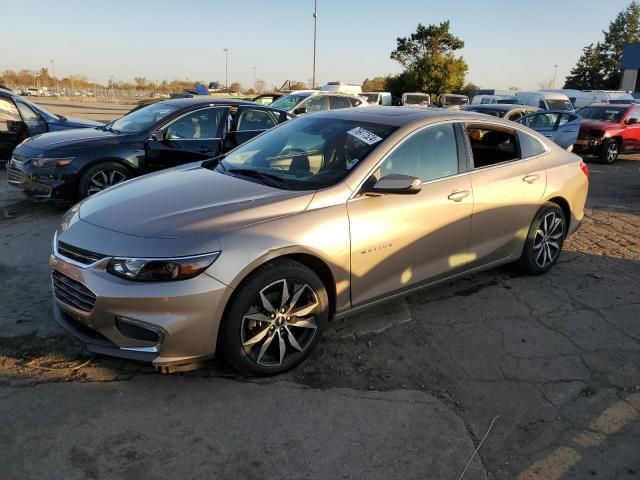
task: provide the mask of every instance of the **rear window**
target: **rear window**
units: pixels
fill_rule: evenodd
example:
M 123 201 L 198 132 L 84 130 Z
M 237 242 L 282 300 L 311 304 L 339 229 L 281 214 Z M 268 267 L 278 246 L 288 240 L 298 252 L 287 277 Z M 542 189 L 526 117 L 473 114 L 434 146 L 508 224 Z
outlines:
M 571 102 L 568 100 L 546 100 L 547 105 L 550 110 L 573 110 L 573 106 Z

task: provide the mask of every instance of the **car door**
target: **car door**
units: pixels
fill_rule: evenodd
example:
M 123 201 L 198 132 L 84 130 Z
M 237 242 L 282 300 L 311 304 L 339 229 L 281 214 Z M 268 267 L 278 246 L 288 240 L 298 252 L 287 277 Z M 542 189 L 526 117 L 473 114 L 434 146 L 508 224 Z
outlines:
M 23 121 L 27 128 L 29 136 L 34 136 L 40 134 L 45 133 L 49 130 L 46 121 L 42 118 L 40 114 L 28 105 L 16 99 L 16 106 L 19 111 Z
M 555 133 L 557 124 L 560 117 L 560 113 L 545 111 L 525 116 L 521 119 L 518 122 L 540 133 L 549 139 L 553 140 Z
M 562 113 L 560 115 L 552 138 L 554 142 L 563 148 L 567 149 L 576 144 L 582 121 L 582 117 L 569 113 Z
M 214 157 L 222 153 L 222 144 L 223 132 L 229 117 L 230 107 L 226 106 L 220 106 L 212 107 L 208 106 L 187 112 L 173 119 L 150 136 L 145 143 L 145 170 L 153 171 Z
M 25 137 L 27 133 L 25 125 L 15 105 L 11 99 L 2 97 L 0 100 L 0 161 L 5 161 L 10 159 L 13 150 Z
M 335 110 L 347 108 L 351 108 L 353 106 L 347 97 L 332 95 L 329 98 L 329 104 L 330 110 Z
M 467 174 L 460 174 L 463 163 L 459 159 L 460 146 L 457 142 L 456 126 L 451 122 L 422 128 L 412 133 L 393 149 L 375 169 L 367 184 L 390 174 L 403 174 L 420 178 L 423 182 L 421 191 L 410 195 L 388 194 L 375 195 L 361 193 L 353 197 L 347 204 L 351 236 L 351 294 L 353 306 L 367 303 L 381 297 L 449 276 L 463 270 L 468 260 L 467 252 L 473 202 L 470 179 Z
M 632 109 L 621 122 L 624 127 L 621 135 L 623 140 L 622 151 L 640 151 L 640 109 Z
M 538 209 L 546 187 L 546 172 L 538 157 L 547 150 L 538 140 L 527 134 L 526 138 L 542 146 L 538 153 L 531 153 L 534 149 L 528 149 L 526 153 L 522 154 L 522 144 L 515 130 L 502 125 L 479 122 L 466 124 L 467 137 L 473 169 L 470 177 L 473 189 L 474 205 L 469 244 L 469 256 L 472 260 L 470 264 L 471 268 L 487 265 L 518 255 L 533 218 Z
M 237 110 L 229 131 L 226 136 L 224 146 L 225 151 L 232 149 L 280 123 L 282 123 L 288 119 L 286 112 L 264 107 L 254 106 L 240 106 Z

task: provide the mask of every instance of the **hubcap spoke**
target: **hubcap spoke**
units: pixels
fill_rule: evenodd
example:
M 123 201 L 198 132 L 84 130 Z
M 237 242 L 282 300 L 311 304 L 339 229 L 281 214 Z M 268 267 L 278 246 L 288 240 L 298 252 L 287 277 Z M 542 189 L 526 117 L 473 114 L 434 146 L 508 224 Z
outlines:
M 256 344 L 262 340 L 269 332 L 270 326 L 266 326 L 266 327 L 253 337 L 247 341 L 242 345 L 246 346 L 251 346 Z
M 261 348 L 257 358 L 257 361 L 259 364 L 263 356 L 269 347 L 275 335 L 270 335 L 267 339 L 263 344 Z
M 278 330 L 279 351 L 279 364 L 281 365 L 283 361 L 285 354 L 286 350 L 286 346 L 280 330 Z
M 293 321 L 288 324 L 290 326 L 311 329 L 317 329 L 317 326 L 314 321 L 313 318 L 309 318 L 305 319 L 300 319 Z
M 297 350 L 301 352 L 303 351 L 290 329 L 287 327 L 285 327 L 286 330 L 288 335 L 287 338 L 291 346 Z
M 280 307 L 282 310 L 285 306 L 290 297 L 287 283 L 286 278 L 283 282 L 282 296 L 281 301 Z
M 260 298 L 263 306 L 266 311 L 270 313 L 275 313 L 275 309 L 270 302 L 266 297 L 262 291 L 260 293 Z
M 313 303 L 306 306 L 290 312 L 291 315 L 297 317 L 305 317 L 310 315 L 315 311 L 319 304 L 318 302 L 313 302 Z

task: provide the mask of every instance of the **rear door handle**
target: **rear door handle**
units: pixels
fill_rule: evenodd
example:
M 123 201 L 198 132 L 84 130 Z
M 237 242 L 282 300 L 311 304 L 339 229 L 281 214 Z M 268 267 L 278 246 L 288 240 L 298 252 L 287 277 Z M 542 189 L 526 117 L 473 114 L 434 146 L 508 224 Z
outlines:
M 539 175 L 535 174 L 531 174 L 524 177 L 523 176 L 523 181 L 527 183 L 531 184 L 536 181 L 539 177 Z
M 455 191 L 451 193 L 448 197 L 448 199 L 456 202 L 460 202 L 471 194 L 471 192 L 466 190 L 462 190 L 464 191 Z

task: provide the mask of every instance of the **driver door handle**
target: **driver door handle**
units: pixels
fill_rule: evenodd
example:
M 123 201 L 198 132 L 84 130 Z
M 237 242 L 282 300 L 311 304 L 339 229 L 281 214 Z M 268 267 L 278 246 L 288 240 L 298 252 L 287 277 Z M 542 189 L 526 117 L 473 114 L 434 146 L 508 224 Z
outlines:
M 536 181 L 539 177 L 539 175 L 535 174 L 530 174 L 524 177 L 523 176 L 523 181 L 527 183 L 531 184 Z
M 451 193 L 448 197 L 448 199 L 456 202 L 460 202 L 471 194 L 471 192 L 467 190 L 464 190 L 460 191 L 455 191 Z

